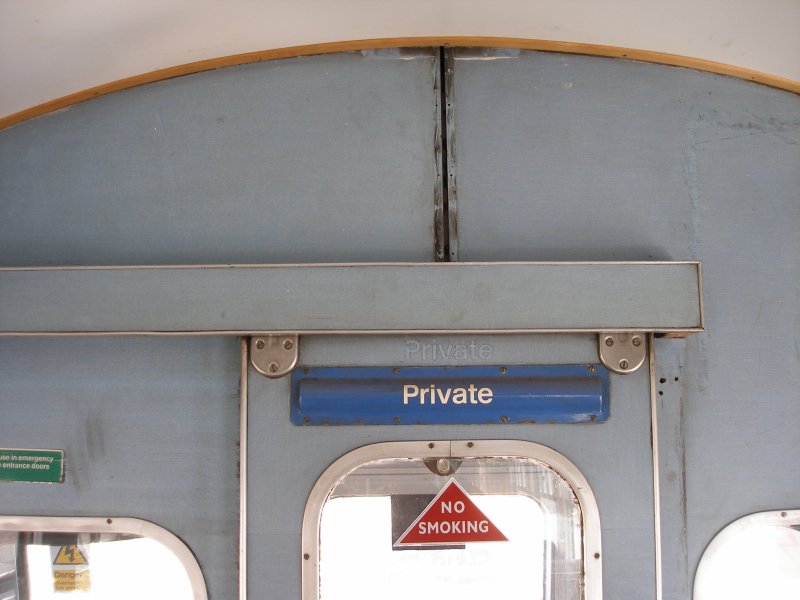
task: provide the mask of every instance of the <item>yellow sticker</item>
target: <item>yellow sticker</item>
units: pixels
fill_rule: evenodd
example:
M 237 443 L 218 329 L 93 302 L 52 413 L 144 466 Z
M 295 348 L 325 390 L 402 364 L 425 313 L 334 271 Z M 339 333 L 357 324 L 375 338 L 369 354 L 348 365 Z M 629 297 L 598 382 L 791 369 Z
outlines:
M 78 545 L 67 545 L 65 546 L 61 546 L 53 563 L 55 565 L 89 565 L 88 561 Z
M 91 590 L 90 572 L 87 568 L 82 570 L 53 570 L 54 592 L 72 592 L 74 591 L 87 592 Z

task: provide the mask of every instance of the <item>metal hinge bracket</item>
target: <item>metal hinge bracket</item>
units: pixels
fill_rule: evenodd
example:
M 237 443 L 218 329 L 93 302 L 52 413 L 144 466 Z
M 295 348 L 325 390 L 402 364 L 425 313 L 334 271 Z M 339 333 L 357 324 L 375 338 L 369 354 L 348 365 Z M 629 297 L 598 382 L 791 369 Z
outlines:
M 612 372 L 623 374 L 633 373 L 641 367 L 645 360 L 647 353 L 646 335 L 642 333 L 599 333 L 598 338 L 598 351 L 601 362 Z
M 297 364 L 299 355 L 299 335 L 263 335 L 251 337 L 250 346 L 250 361 L 253 367 L 260 373 L 270 378 L 278 378 L 289 374 Z

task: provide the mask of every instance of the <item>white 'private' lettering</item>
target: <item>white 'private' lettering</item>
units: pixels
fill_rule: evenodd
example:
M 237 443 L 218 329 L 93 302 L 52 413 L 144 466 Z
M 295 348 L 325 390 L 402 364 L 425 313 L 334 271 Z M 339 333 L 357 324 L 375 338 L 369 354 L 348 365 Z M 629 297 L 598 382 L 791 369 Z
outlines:
M 418 404 L 423 405 L 429 404 L 434 405 L 438 403 L 445 406 L 450 402 L 457 405 L 475 404 L 491 404 L 493 400 L 493 389 L 486 387 L 480 388 L 471 383 L 464 387 L 446 388 L 437 387 L 434 383 L 427 387 L 422 387 L 412 384 L 403 384 L 403 404 L 408 405 L 411 399 L 418 399 Z

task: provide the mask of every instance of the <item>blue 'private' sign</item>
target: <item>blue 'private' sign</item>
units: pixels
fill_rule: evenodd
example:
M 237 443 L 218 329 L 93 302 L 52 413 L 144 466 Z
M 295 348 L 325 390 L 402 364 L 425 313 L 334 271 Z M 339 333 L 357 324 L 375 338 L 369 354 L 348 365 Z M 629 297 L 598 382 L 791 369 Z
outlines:
M 609 371 L 601 365 L 542 365 L 538 366 L 411 367 L 309 368 L 295 369 L 292 375 L 291 422 L 297 425 L 470 424 L 507 423 L 572 423 L 605 421 L 609 415 Z

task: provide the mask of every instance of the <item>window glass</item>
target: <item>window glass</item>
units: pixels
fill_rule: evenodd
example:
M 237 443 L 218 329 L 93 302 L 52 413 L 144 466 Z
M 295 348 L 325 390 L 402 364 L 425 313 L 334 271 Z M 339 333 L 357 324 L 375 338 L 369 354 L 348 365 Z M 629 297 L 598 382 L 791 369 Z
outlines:
M 582 516 L 578 501 L 568 483 L 553 469 L 530 458 L 491 458 L 449 459 L 444 474 L 438 460 L 408 459 L 386 459 L 365 463 L 342 478 L 334 487 L 322 508 L 319 538 L 319 595 L 322 600 L 413 599 L 418 600 L 457 597 L 467 600 L 494 597 L 506 599 L 576 600 L 582 597 L 583 567 Z M 506 537 L 507 541 L 475 542 L 443 546 L 397 547 L 396 542 L 453 478 L 487 519 Z
M 759 513 L 743 517 L 722 530 L 709 545 L 700 562 L 695 582 L 695 600 L 713 600 L 720 597 L 729 600 L 751 600 L 755 598 L 768 598 L 772 600 L 797 600 L 800 596 L 800 510 Z
M 16 565 L 16 535 L 4 532 L 0 532 L 0 600 L 16 600 L 18 595 L 17 588 Z
M 194 600 L 199 597 L 180 558 L 165 544 L 145 536 L 115 532 L 91 533 L 77 533 L 70 531 L 4 531 L 0 532 L 0 600 L 61 600 L 72 597 L 88 600 L 168 600 Z

